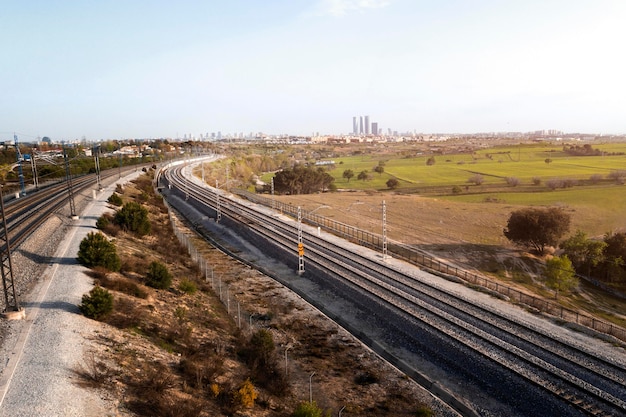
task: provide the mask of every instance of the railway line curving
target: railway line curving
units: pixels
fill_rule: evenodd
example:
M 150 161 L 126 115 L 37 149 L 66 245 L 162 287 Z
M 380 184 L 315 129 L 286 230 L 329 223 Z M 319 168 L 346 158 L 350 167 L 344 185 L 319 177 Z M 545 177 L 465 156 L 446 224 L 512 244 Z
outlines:
M 381 341 L 369 341 L 414 351 L 423 360 L 457 381 L 464 380 L 474 385 L 473 390 L 485 392 L 484 403 L 477 398 L 465 398 L 460 405 L 452 394 L 451 405 L 463 414 L 498 415 L 505 409 L 520 415 L 590 415 L 605 416 L 626 414 L 626 357 L 621 347 L 591 346 L 570 336 L 565 337 L 525 315 L 511 312 L 443 288 L 440 278 L 398 262 L 386 262 L 378 256 L 364 255 L 365 251 L 343 240 L 317 236 L 317 231 L 306 228 L 304 232 L 307 268 L 313 269 L 302 278 L 317 279 L 327 288 L 335 289 L 359 304 L 363 311 L 370 312 L 376 325 L 388 326 Z M 167 187 L 166 195 L 178 195 L 206 215 L 217 218 L 219 214 L 243 225 L 261 241 L 266 241 L 285 256 L 296 258 L 297 226 L 294 221 L 269 210 L 190 179 L 184 174 L 185 166 L 180 165 L 167 170 L 161 180 Z M 393 362 L 404 363 L 405 359 L 388 351 L 383 353 Z M 446 395 L 440 384 L 427 384 L 432 392 Z M 494 398 L 506 405 L 490 410 L 490 403 Z M 421 383 L 436 380 L 417 376 Z

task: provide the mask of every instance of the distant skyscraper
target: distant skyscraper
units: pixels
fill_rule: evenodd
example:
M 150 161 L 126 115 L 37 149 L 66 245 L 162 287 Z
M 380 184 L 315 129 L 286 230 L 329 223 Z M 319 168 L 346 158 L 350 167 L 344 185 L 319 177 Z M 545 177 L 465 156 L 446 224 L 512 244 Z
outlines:
M 372 134 L 374 135 L 378 135 L 378 123 L 376 122 L 372 122 L 371 127 L 372 125 Z
M 364 133 L 363 116 L 360 116 L 360 123 L 359 134 L 363 134 Z
M 358 134 L 358 127 L 357 118 L 355 115 L 353 118 L 353 134 L 356 135 Z
M 365 117 L 364 115 L 365 121 L 365 134 L 368 135 L 370 134 L 370 126 L 369 117 L 367 114 Z

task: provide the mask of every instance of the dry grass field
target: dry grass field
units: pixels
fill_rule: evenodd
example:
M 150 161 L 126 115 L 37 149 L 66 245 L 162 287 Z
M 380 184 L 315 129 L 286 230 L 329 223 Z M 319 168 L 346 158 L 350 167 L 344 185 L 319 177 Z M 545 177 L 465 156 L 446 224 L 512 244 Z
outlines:
M 450 264 L 458 265 L 472 271 L 477 271 L 525 292 L 554 301 L 554 294 L 543 285 L 543 259 L 515 247 L 504 237 L 503 232 L 511 212 L 521 207 L 499 202 L 470 203 L 450 201 L 446 199 L 388 192 L 341 191 L 341 192 L 310 195 L 276 196 L 277 200 L 300 207 L 305 211 L 313 211 L 317 214 L 382 235 L 382 200 L 386 204 L 387 235 L 389 239 L 413 245 Z M 585 311 L 622 326 L 626 326 L 626 302 L 622 299 L 612 297 L 584 283 L 576 292 L 560 296 L 558 302 L 568 308 Z M 572 233 L 583 224 L 594 223 L 595 211 L 564 206 L 565 210 L 572 215 Z

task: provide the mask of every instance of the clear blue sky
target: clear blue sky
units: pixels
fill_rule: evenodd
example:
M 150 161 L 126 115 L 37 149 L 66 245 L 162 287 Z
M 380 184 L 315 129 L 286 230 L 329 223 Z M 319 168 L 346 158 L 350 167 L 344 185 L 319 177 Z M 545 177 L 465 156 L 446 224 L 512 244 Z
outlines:
M 350 133 L 353 116 L 368 115 L 385 129 L 425 132 L 476 132 L 556 129 L 571 132 L 626 133 L 626 1 L 620 0 L 117 0 L 1 0 L 0 39 L 0 140 L 10 139 L 15 131 L 25 140 L 46 135 L 55 140 L 166 137 L 215 132 L 263 132 L 271 134 Z

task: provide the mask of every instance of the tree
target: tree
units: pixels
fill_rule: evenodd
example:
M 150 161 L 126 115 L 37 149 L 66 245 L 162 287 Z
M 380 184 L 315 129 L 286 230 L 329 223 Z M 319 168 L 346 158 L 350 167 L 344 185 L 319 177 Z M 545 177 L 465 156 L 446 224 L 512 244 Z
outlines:
M 467 182 L 472 183 L 476 185 L 481 185 L 484 181 L 484 177 L 480 174 L 476 174 L 469 178 Z
M 357 179 L 364 181 L 369 180 L 370 178 L 369 174 L 367 170 L 363 170 L 358 174 Z
M 112 271 L 119 271 L 121 264 L 120 258 L 117 254 L 115 245 L 111 242 L 100 232 L 91 232 L 80 242 L 79 249 L 77 256 L 79 263 L 89 268 L 102 267 Z
M 396 189 L 399 185 L 399 181 L 395 178 L 389 178 L 391 179 L 387 180 L 386 185 L 389 189 Z
M 625 259 L 626 261 L 626 232 L 619 232 L 617 233 L 607 233 L 604 238 L 606 245 L 603 251 L 604 258 L 601 266 L 604 271 L 604 279 L 608 281 L 619 281 L 626 278 Z
M 334 178 L 329 174 L 323 170 L 318 170 L 301 165 L 297 165 L 290 169 L 284 169 L 276 174 L 274 178 L 274 184 L 276 192 L 284 194 L 289 194 L 293 195 L 300 194 L 309 194 L 333 189 Z
M 571 261 L 574 267 L 579 271 L 584 269 L 586 274 L 590 276 L 592 267 L 596 267 L 604 258 L 603 252 L 607 245 L 607 243 L 603 241 L 589 239 L 586 233 L 578 229 L 574 235 L 562 242 L 560 246 Z
M 81 304 L 79 306 L 80 311 L 87 317 L 96 320 L 101 320 L 107 317 L 113 310 L 113 295 L 106 289 L 96 285 L 89 293 L 82 296 Z
M 558 298 L 559 291 L 566 291 L 577 286 L 579 282 L 578 278 L 576 278 L 574 269 L 571 262 L 566 254 L 560 257 L 556 256 L 546 262 L 545 273 L 546 281 L 546 285 L 555 291 L 555 298 Z
M 113 219 L 114 223 L 120 226 L 124 230 L 135 233 L 140 236 L 143 236 L 149 234 L 151 229 L 151 225 L 149 219 L 147 209 L 136 202 L 131 201 L 124 204 L 121 209 L 117 211 Z
M 435 160 L 434 156 L 432 156 L 427 159 L 426 164 L 427 166 L 431 166 L 435 164 L 436 161 Z
M 348 170 L 344 170 L 343 175 L 342 173 L 343 178 L 347 179 L 349 183 L 350 181 L 350 179 L 354 177 L 354 171 L 350 169 L 346 169 Z
M 148 270 L 146 274 L 146 285 L 158 289 L 167 289 L 171 284 L 172 280 L 172 276 L 169 271 L 165 265 L 157 261 L 153 261 L 149 266 Z
M 506 177 L 505 179 L 506 183 L 510 186 L 515 187 L 519 185 L 521 181 L 516 177 Z
M 384 170 L 384 166 L 380 165 L 379 165 L 375 167 L 374 166 L 374 171 L 378 173 L 380 174 L 378 175 L 382 175 L 382 173 L 383 173 L 385 169 Z
M 546 209 L 534 208 L 526 208 L 512 212 L 508 220 L 506 229 L 504 231 L 505 237 L 516 244 L 522 246 L 526 246 L 535 250 L 540 254 L 544 253 L 546 246 L 556 246 L 563 235 L 569 231 L 571 216 L 562 209 L 555 207 L 551 207 Z

